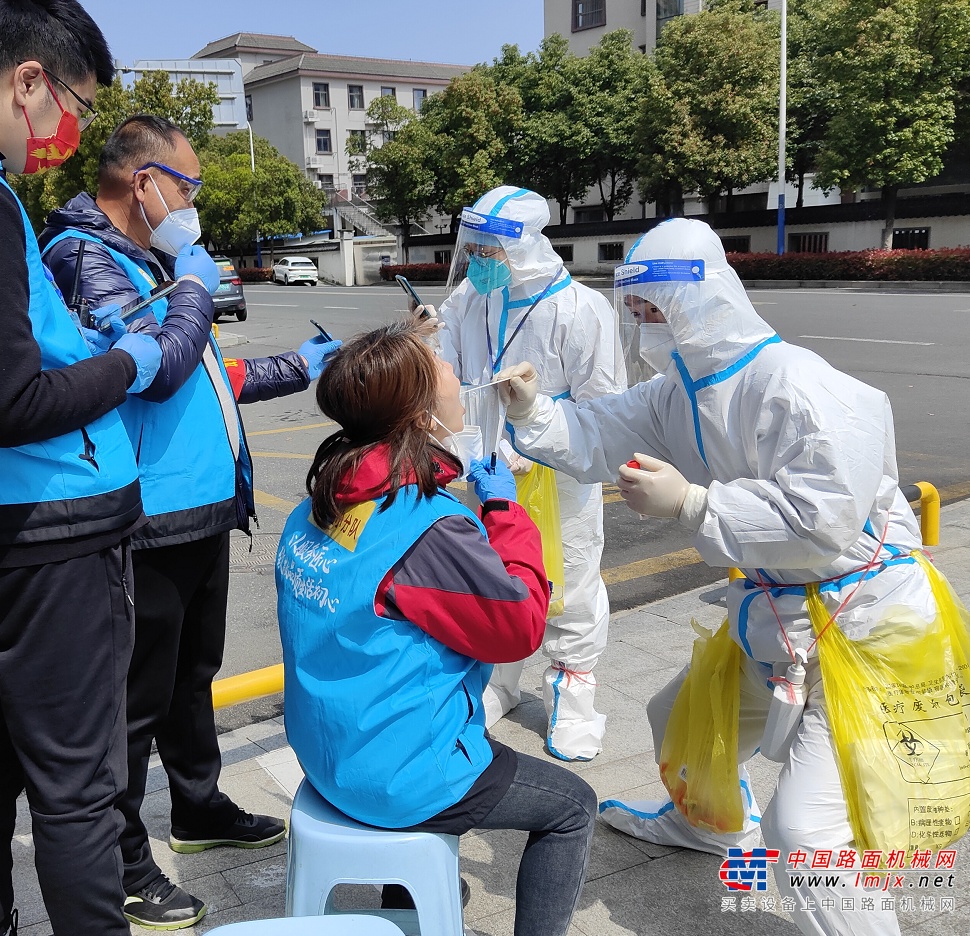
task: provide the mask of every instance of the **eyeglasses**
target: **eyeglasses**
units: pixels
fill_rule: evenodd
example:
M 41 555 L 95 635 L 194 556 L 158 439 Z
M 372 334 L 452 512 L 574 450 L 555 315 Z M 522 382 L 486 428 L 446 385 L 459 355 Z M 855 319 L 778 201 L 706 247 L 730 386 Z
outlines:
M 468 257 L 474 256 L 482 259 L 487 258 L 504 258 L 504 251 L 499 247 L 492 246 L 481 244 L 465 244 L 464 251 Z
M 71 88 L 67 83 L 60 79 L 46 68 L 45 71 L 46 75 L 68 91 L 83 108 L 81 115 L 77 118 L 79 131 L 83 131 L 91 125 L 98 115 L 91 105 Z
M 178 180 L 178 189 L 185 201 L 189 203 L 193 202 L 200 190 L 203 184 L 202 180 L 192 178 L 179 172 L 164 164 L 149 162 L 135 170 L 134 175 L 150 168 L 156 168 Z

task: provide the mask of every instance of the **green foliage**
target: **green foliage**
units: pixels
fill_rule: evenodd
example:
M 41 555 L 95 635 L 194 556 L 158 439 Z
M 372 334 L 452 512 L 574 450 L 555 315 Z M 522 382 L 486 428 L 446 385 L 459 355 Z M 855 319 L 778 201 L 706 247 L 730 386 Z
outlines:
M 249 135 L 245 130 L 218 137 L 210 137 L 206 145 L 198 150 L 204 184 L 196 200 L 204 239 L 211 240 L 218 251 L 240 255 L 255 241 L 257 232 L 262 238 L 319 230 L 322 224 L 322 210 L 326 203 L 325 195 L 308 180 L 301 169 L 281 154 L 265 139 L 254 136 L 255 175 L 252 170 Z
M 779 21 L 775 12 L 755 12 L 751 2 L 723 0 L 698 15 L 679 17 L 666 25 L 659 38 L 652 69 L 645 70 L 645 96 L 640 123 L 641 173 L 643 190 L 657 199 L 672 188 L 681 191 L 696 191 L 711 202 L 718 194 L 772 179 L 776 171 L 778 93 L 779 89 Z
M 151 113 L 165 117 L 178 125 L 196 148 L 205 142 L 212 128 L 212 109 L 219 101 L 215 85 L 184 78 L 173 86 L 167 71 L 147 72 L 128 88 L 123 87 L 120 77 L 116 77 L 111 86 L 99 88 L 94 102 L 99 117 L 82 135 L 78 152 L 62 166 L 39 175 L 16 177 L 13 186 L 24 203 L 35 229 L 40 230 L 47 214 L 82 191 L 96 195 L 98 162 L 104 143 L 118 124 L 128 117 L 140 113 Z

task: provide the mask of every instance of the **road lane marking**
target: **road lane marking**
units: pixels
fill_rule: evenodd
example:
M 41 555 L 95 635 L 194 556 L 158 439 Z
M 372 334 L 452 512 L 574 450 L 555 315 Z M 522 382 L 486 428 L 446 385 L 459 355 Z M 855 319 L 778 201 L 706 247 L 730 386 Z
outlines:
M 696 564 L 701 564 L 703 560 L 697 550 L 693 547 L 656 557 L 636 561 L 615 567 L 600 570 L 605 585 L 613 585 Z
M 882 343 L 902 345 L 929 346 L 934 346 L 934 342 L 928 342 L 867 338 L 832 336 L 806 335 L 800 335 L 798 339 L 825 340 L 831 340 L 870 343 Z
M 332 421 L 323 422 L 287 428 L 264 430 L 260 430 L 246 433 L 248 437 L 252 437 L 273 434 L 277 434 L 323 428 L 335 427 L 337 424 Z
M 279 458 L 288 459 L 297 459 L 304 460 L 314 458 L 313 454 L 294 453 L 284 452 L 260 451 L 252 451 L 250 454 L 255 457 Z
M 254 490 L 253 493 L 255 503 L 259 506 L 263 506 L 282 511 L 288 512 L 294 509 L 297 505 L 296 503 L 259 490 Z

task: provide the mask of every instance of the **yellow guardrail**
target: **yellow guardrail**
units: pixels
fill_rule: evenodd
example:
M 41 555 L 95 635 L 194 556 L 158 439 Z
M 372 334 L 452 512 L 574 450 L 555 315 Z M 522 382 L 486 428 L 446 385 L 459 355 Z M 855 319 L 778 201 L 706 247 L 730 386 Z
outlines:
M 283 691 L 283 664 L 271 666 L 214 681 L 212 685 L 213 707 L 218 709 L 278 693 Z M 937 487 L 927 482 L 917 482 L 902 489 L 910 502 L 920 501 L 920 522 L 923 545 L 935 547 L 939 543 L 941 499 Z M 732 568 L 728 570 L 729 582 L 744 577 L 740 569 Z

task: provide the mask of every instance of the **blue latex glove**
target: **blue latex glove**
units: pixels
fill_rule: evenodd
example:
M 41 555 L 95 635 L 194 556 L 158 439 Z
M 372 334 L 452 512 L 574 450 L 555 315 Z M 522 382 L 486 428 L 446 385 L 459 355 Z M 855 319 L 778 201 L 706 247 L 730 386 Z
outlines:
M 310 381 L 314 380 L 319 377 L 325 368 L 329 358 L 343 343 L 339 340 L 326 341 L 323 337 L 318 335 L 304 342 L 297 351 L 306 362 Z
M 132 357 L 137 367 L 137 375 L 132 385 L 128 388 L 130 393 L 137 393 L 146 389 L 151 383 L 160 367 L 162 356 L 161 349 L 156 340 L 144 334 L 125 333 L 114 345 L 112 350 L 121 349 Z
M 94 329 L 109 339 L 109 346 L 118 340 L 127 330 L 125 323 L 119 314 L 121 308 L 120 304 L 113 303 L 89 311 L 94 321 Z
M 490 459 L 474 460 L 468 471 L 468 478 L 473 482 L 475 493 L 481 503 L 491 499 L 502 499 L 516 501 L 516 484 L 513 474 L 504 462 L 498 461 L 495 466 L 494 473 L 490 470 Z
M 92 356 L 98 356 L 104 354 L 111 348 L 114 337 L 100 332 L 95 329 L 80 327 L 80 331 Z
M 181 250 L 175 261 L 174 272 L 176 279 L 189 275 L 194 275 L 200 279 L 209 293 L 213 294 L 219 289 L 220 276 L 218 267 L 202 246 L 196 245 L 190 245 Z

